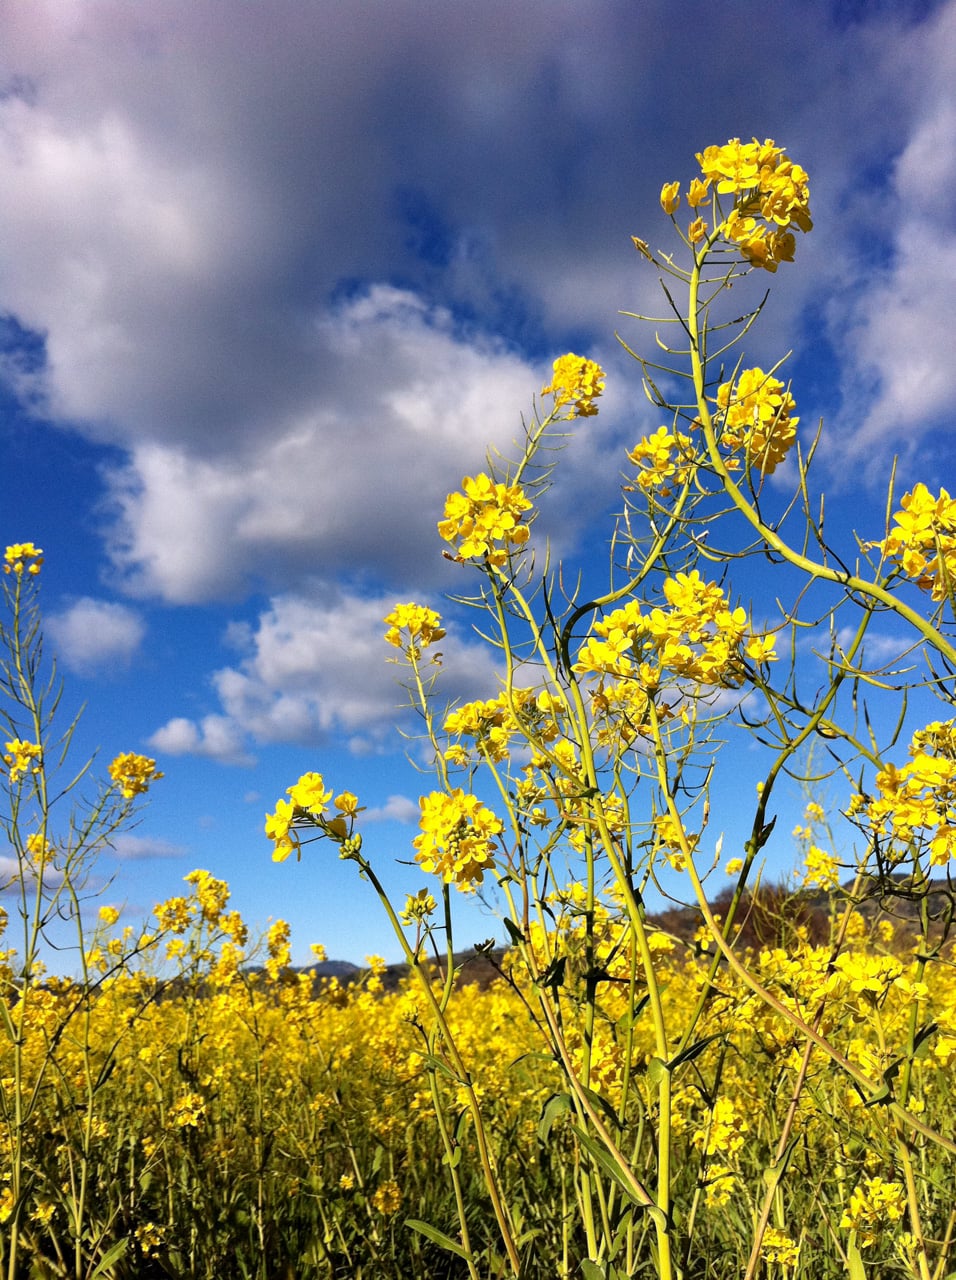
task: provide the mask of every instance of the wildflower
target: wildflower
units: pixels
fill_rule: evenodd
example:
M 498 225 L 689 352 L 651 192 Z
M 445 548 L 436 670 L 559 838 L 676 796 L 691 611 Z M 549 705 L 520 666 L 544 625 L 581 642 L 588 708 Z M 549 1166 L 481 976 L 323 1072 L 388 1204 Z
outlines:
M 10 784 L 16 784 L 24 774 L 28 772 L 39 773 L 42 754 L 41 745 L 24 740 L 13 739 L 5 743 L 6 751 L 4 755 L 4 761 L 9 769 Z
M 390 627 L 385 636 L 386 641 L 393 646 L 406 649 L 414 658 L 420 657 L 421 649 L 444 638 L 446 633 L 442 628 L 440 615 L 436 611 L 410 602 L 406 604 L 397 604 L 393 610 L 383 621 Z
M 333 803 L 335 808 L 342 814 L 349 817 L 354 817 L 360 810 L 357 797 L 351 792 L 345 791 L 334 798 Z
M 123 798 L 129 800 L 148 791 L 150 784 L 164 776 L 156 767 L 156 761 L 136 753 L 122 753 L 113 760 L 109 767 L 109 773 L 114 784 L 118 787 Z
M 8 574 L 12 572 L 18 576 L 22 575 L 25 568 L 28 575 L 37 576 L 43 563 L 43 552 L 31 542 L 17 544 L 12 544 L 6 547 L 5 555 L 4 572 Z
M 289 965 L 291 957 L 290 939 L 291 933 L 289 924 L 285 920 L 278 919 L 269 928 L 266 939 L 267 947 L 267 959 L 265 965 L 266 970 L 271 980 L 276 980 L 282 969 Z
M 391 1179 L 382 1183 L 376 1190 L 371 1199 L 372 1207 L 378 1212 L 384 1215 L 394 1214 L 400 1208 L 402 1200 L 401 1190 L 396 1182 Z
M 183 1095 L 169 1108 L 169 1119 L 172 1124 L 180 1128 L 199 1128 L 206 1115 L 207 1106 L 203 1096 L 195 1092 L 190 1092 Z
M 193 885 L 203 920 L 210 924 L 218 924 L 230 897 L 229 887 L 224 881 L 214 878 L 209 872 L 202 870 L 195 870 L 183 878 L 188 883 Z
M 47 1200 L 38 1200 L 36 1206 L 31 1212 L 30 1216 L 32 1220 L 37 1222 L 44 1227 L 48 1226 L 54 1215 L 56 1208 L 55 1202 Z
M 120 913 L 115 907 L 103 905 L 99 910 L 98 915 L 101 922 L 108 927 L 112 927 L 119 919 Z
M 680 202 L 680 197 L 679 190 L 680 184 L 677 180 L 673 182 L 667 183 L 662 187 L 660 198 L 660 203 L 663 210 L 669 216 L 673 214 L 679 206 Z
M 734 196 L 734 206 L 723 224 L 723 233 L 753 266 L 775 272 L 780 262 L 794 260 L 795 242 L 791 227 L 808 233 L 812 228 L 809 206 L 808 174 L 770 139 L 743 144 L 736 137 L 723 146 L 712 146 L 697 155 L 704 181 L 693 188 L 694 199 L 699 204 L 705 197 L 707 187 L 715 186 L 718 194 Z
M 701 217 L 699 217 L 689 224 L 688 231 L 688 239 L 692 244 L 696 244 L 703 240 L 707 236 L 708 230 L 708 226 L 706 221 Z
M 733 858 L 728 861 L 725 868 L 725 873 L 730 876 L 737 875 L 742 869 L 744 864 L 742 858 Z
M 339 1188 L 344 1191 L 350 1191 L 354 1188 L 355 1182 L 354 1175 L 347 1173 L 343 1173 L 339 1179 Z
M 420 798 L 420 833 L 413 841 L 419 865 L 426 871 L 441 875 L 446 884 L 454 882 L 466 889 L 481 883 L 484 872 L 493 866 L 495 849 L 492 837 L 503 830 L 501 821 L 473 795 L 457 788 L 449 793 L 435 792 Z
M 839 887 L 839 863 L 833 855 L 811 843 L 804 854 L 804 865 L 803 884 L 805 888 L 819 887 L 823 889 L 831 889 Z
M 943 865 L 956 856 L 956 721 L 934 722 L 914 734 L 909 748 L 911 760 L 901 767 L 889 764 L 876 775 L 878 795 L 870 801 L 859 796 L 851 804 L 851 812 L 865 816 L 874 835 L 887 841 L 886 851 L 894 860 L 900 858 L 914 839 L 920 839 L 932 865 Z
M 761 1256 L 769 1263 L 775 1262 L 785 1267 L 791 1267 L 796 1265 L 799 1255 L 799 1248 L 787 1232 L 768 1226 L 765 1230 L 761 1246 Z
M 296 813 L 296 807 L 292 802 L 280 799 L 276 803 L 275 814 L 266 814 L 264 828 L 266 836 L 274 842 L 273 861 L 283 861 L 295 849 L 299 848 L 298 838 L 292 830 L 292 823 Z
M 315 772 L 309 772 L 302 775 L 294 785 L 288 788 L 287 792 L 295 809 L 301 810 L 315 817 L 321 817 L 333 793 L 331 788 L 326 788 L 322 775 Z
M 158 905 L 153 909 L 161 931 L 177 934 L 183 934 L 189 926 L 192 920 L 192 912 L 190 904 L 185 897 L 173 897 Z
M 645 493 L 656 489 L 663 496 L 669 496 L 677 489 L 686 483 L 693 471 L 696 455 L 692 439 L 683 433 L 669 430 L 666 426 L 662 426 L 651 435 L 643 437 L 627 456 L 632 463 L 640 468 L 636 482 Z
M 935 497 L 924 484 L 919 483 L 901 499 L 901 508 L 893 516 L 894 526 L 886 539 L 877 544 L 886 556 L 897 560 L 903 572 L 938 602 L 953 597 L 956 590 L 956 502 L 944 488 Z
M 905 1190 L 900 1182 L 885 1182 L 881 1177 L 868 1178 L 852 1192 L 849 1205 L 844 1212 L 840 1226 L 857 1231 L 857 1239 L 860 1249 L 874 1245 L 879 1238 L 885 1225 L 898 1222 L 903 1216 L 906 1206 Z
M 542 388 L 542 395 L 553 394 L 556 409 L 566 405 L 572 405 L 568 416 L 572 418 L 594 416 L 598 411 L 593 401 L 603 393 L 606 375 L 601 367 L 594 361 L 569 353 L 554 360 L 552 382 Z
M 741 371 L 736 383 L 728 382 L 719 386 L 716 403 L 723 416 L 720 445 L 731 453 L 731 470 L 741 464 L 735 455 L 743 453 L 747 467 L 754 466 L 764 475 L 772 474 L 786 456 L 794 442 L 799 418 L 790 416 L 796 404 L 782 383 L 758 368 Z
M 24 846 L 29 861 L 35 865 L 43 865 L 51 857 L 53 850 L 51 844 L 41 833 L 34 833 L 27 836 Z
M 464 477 L 462 491 L 448 495 L 446 500 L 443 520 L 438 523 L 438 531 L 442 538 L 453 545 L 457 544 L 457 559 L 461 561 L 481 557 L 494 567 L 506 563 L 511 552 L 527 542 L 530 531 L 526 524 L 521 523 L 521 516 L 533 506 L 519 485 L 506 486 L 481 473 L 475 477 Z
M 710 187 L 709 180 L 702 180 L 695 178 L 691 181 L 687 196 L 688 205 L 693 208 L 696 208 L 710 197 Z
M 732 1100 L 723 1095 L 715 1100 L 706 1124 L 695 1132 L 692 1139 L 694 1145 L 708 1155 L 732 1156 L 742 1149 L 746 1135 L 750 1130 L 750 1125 L 743 1114 L 736 1109 Z

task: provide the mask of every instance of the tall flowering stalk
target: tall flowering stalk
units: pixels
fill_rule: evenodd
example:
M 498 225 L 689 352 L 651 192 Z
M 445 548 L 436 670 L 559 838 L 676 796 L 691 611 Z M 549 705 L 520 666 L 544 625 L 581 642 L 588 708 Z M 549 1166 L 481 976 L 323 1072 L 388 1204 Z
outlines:
M 108 911 L 91 937 L 83 916 L 94 893 L 89 884 L 96 857 L 131 818 L 134 802 L 161 775 L 153 760 L 130 752 L 117 757 L 110 767 L 110 778 L 65 814 L 64 805 L 88 779 L 89 761 L 63 783 L 61 777 L 76 721 L 60 728 L 58 712 L 62 691 L 54 669 L 45 667 L 38 593 L 44 554 L 32 542 L 9 544 L 4 555 L 3 615 L 0 619 L 0 737 L 3 741 L 0 827 L 13 857 L 13 869 L 0 889 L 14 905 L 13 922 L 6 911 L 0 923 L 8 928 L 0 978 L 0 1026 L 11 1055 L 12 1073 L 3 1090 L 0 1139 L 9 1156 L 9 1175 L 3 1184 L 3 1214 L 8 1243 L 4 1255 L 8 1280 L 19 1275 L 21 1234 L 28 1218 L 51 1213 L 64 1190 L 47 1187 L 28 1159 L 35 1114 L 50 1080 L 65 1072 L 60 1054 L 72 1054 L 76 1065 L 70 1075 L 75 1091 L 75 1109 L 80 1118 L 80 1145 L 67 1194 L 71 1254 L 62 1273 L 82 1278 L 108 1255 L 116 1260 L 126 1248 L 126 1241 L 110 1244 L 106 1232 L 87 1219 L 92 1147 L 96 1136 L 96 1094 L 103 1075 L 92 1054 L 91 1029 L 92 1004 L 103 981 L 114 978 L 154 940 L 131 930 L 105 951 L 97 943 L 103 925 L 114 922 Z M 52 1017 L 43 1013 L 48 997 L 44 951 L 49 945 L 72 954 L 79 976 L 68 999 Z M 45 1049 L 37 1056 L 31 1029 L 38 1016 L 45 1024 Z M 130 1024 L 116 1032 L 120 1040 Z

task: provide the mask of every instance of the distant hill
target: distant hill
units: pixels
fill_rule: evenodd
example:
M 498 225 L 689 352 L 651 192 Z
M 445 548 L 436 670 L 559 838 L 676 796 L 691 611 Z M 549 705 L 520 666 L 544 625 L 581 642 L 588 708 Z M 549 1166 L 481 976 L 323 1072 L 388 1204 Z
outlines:
M 804 929 L 810 942 L 819 945 L 829 940 L 831 913 L 842 908 L 853 882 L 846 883 L 839 893 L 823 890 L 793 892 L 782 885 L 763 886 L 740 905 L 736 920 L 739 930 L 735 944 L 743 947 L 784 946 L 793 941 L 796 928 Z M 913 893 L 911 878 L 899 873 L 880 881 L 872 877 L 865 885 L 857 910 L 869 921 L 887 920 L 893 923 L 898 939 L 904 944 L 919 931 L 920 896 Z M 498 976 L 506 947 L 482 948 L 456 952 L 454 959 L 461 983 L 476 983 L 484 988 Z M 696 906 L 677 906 L 649 916 L 649 924 L 691 945 L 704 920 Z M 956 886 L 940 878 L 931 882 L 928 904 L 933 937 L 948 936 L 956 914 Z M 327 961 L 304 968 L 315 973 L 318 985 L 325 979 L 336 978 L 344 985 L 361 980 L 369 970 L 345 961 Z M 395 990 L 408 973 L 407 964 L 390 964 L 381 976 L 384 990 Z M 719 916 L 726 916 L 734 893 L 728 887 L 712 900 L 711 907 Z

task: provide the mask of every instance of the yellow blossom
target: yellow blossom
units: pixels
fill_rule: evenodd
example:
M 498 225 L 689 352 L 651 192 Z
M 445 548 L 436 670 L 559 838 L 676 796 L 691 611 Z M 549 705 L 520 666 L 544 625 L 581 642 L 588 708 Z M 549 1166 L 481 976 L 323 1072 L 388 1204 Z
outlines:
M 492 838 L 503 830 L 501 820 L 474 796 L 457 787 L 449 793 L 435 792 L 420 798 L 420 833 L 413 841 L 419 865 L 426 871 L 438 874 L 448 883 L 453 882 L 466 889 L 481 883 L 484 872 L 494 866 L 495 845 Z
M 421 649 L 443 639 L 446 633 L 442 628 L 440 615 L 434 610 L 410 602 L 406 604 L 397 604 L 390 614 L 384 619 L 389 628 L 385 637 L 387 642 L 396 647 L 410 650 L 415 658 L 420 655 Z
M 464 478 L 462 491 L 448 495 L 445 505 L 445 518 L 437 524 L 442 538 L 456 547 L 458 561 L 483 557 L 491 565 L 500 566 L 506 563 L 511 552 L 526 543 L 530 532 L 527 524 L 521 522 L 523 514 L 533 507 L 519 485 L 506 486 L 481 472 L 478 476 Z
M 794 444 L 799 418 L 791 416 L 796 403 L 782 383 L 759 368 L 743 370 L 735 381 L 719 386 L 716 403 L 723 419 L 719 437 L 721 448 L 730 452 L 733 467 L 739 466 L 739 455 L 743 455 L 747 468 L 756 467 L 763 475 L 772 474 Z
M 31 771 L 35 774 L 40 772 L 40 761 L 42 757 L 42 749 L 39 744 L 15 738 L 5 742 L 6 750 L 3 760 L 9 769 L 10 784 L 16 784 L 25 773 Z
M 542 387 L 542 395 L 553 394 L 556 409 L 566 405 L 571 405 L 568 416 L 572 418 L 594 416 L 598 411 L 594 401 L 603 393 L 606 374 L 595 361 L 569 353 L 554 360 L 552 382 Z
M 39 574 L 43 561 L 43 552 L 31 542 L 7 545 L 5 553 L 4 572 L 8 574 L 12 572 L 20 577 L 25 569 L 28 574 L 35 576 Z
M 667 183 L 662 187 L 660 198 L 660 203 L 663 210 L 667 215 L 672 215 L 680 205 L 680 196 L 679 192 L 680 184 L 678 180 L 673 182 Z
M 147 792 L 151 783 L 164 777 L 163 773 L 157 770 L 155 760 L 136 753 L 122 753 L 113 760 L 109 767 L 110 777 L 124 799 L 132 799 L 141 794 Z

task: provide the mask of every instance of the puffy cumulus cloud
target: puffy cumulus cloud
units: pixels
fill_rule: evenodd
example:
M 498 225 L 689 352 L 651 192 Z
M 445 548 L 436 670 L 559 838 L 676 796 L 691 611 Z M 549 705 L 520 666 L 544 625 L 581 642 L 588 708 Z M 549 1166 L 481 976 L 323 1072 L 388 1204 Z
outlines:
M 389 795 L 384 805 L 380 806 L 367 808 L 361 815 L 363 822 L 380 822 L 391 821 L 406 825 L 417 823 L 420 815 L 419 803 L 401 794 Z
M 161 838 L 131 835 L 127 833 L 121 833 L 112 839 L 112 850 L 116 857 L 127 861 L 153 859 L 169 859 L 183 857 L 187 851 L 183 846 L 179 846 Z
M 63 612 L 50 614 L 46 620 L 46 626 L 61 662 L 74 671 L 91 673 L 108 665 L 112 667 L 119 663 L 128 663 L 141 644 L 145 633 L 145 624 L 139 615 L 124 605 L 83 596 Z
M 241 732 L 236 724 L 226 716 L 209 714 L 196 721 L 181 717 L 174 718 L 151 735 L 148 744 L 152 749 L 162 754 L 175 756 L 192 755 L 213 759 L 221 763 L 240 765 L 252 765 L 255 759 L 245 749 Z
M 382 536 L 420 506 L 425 486 L 476 465 L 461 436 L 480 447 L 511 427 L 537 381 L 502 347 L 456 334 L 432 301 L 536 352 L 572 331 L 608 334 L 618 308 L 659 314 L 657 279 L 630 250 L 631 233 L 672 244 L 655 196 L 664 180 L 693 175 L 695 150 L 735 135 L 774 134 L 811 173 L 817 225 L 747 350 L 764 364 L 792 345 L 795 318 L 817 289 L 832 287 L 834 264 L 855 262 L 839 281 L 848 297 L 867 275 L 852 253 L 862 235 L 860 161 L 879 162 L 906 147 L 934 81 L 945 84 L 947 3 L 921 24 L 922 2 L 866 6 L 841 26 L 832 0 L 807 0 L 797 25 L 785 4 L 741 0 L 731 18 L 714 5 L 692 4 L 695 21 L 677 23 L 666 0 L 629 5 L 617 0 L 461 0 L 435 20 L 432 0 L 302 3 L 298 0 L 258 0 L 230 22 L 214 1 L 36 0 L 0 10 L 0 307 L 46 341 L 43 368 L 7 362 L 7 375 L 39 411 L 128 451 L 130 463 L 113 477 L 119 522 L 110 547 L 134 588 L 182 601 L 238 590 L 253 566 L 271 591 L 296 585 L 296 565 L 324 554 L 331 563 L 420 553 L 421 538 Z M 858 325 L 860 363 L 891 357 L 889 314 L 917 332 L 918 279 L 889 277 Z M 343 281 L 403 281 L 403 291 L 381 289 L 329 310 Z M 673 75 L 692 66 L 695 93 L 675 93 Z M 917 234 L 910 272 L 930 245 Z M 888 398 L 910 390 L 887 375 Z
M 870 248 L 870 260 L 860 265 L 852 290 L 839 292 L 830 304 L 830 328 L 847 356 L 843 371 L 844 406 L 840 420 L 839 448 L 884 469 L 887 453 L 898 453 L 910 461 L 934 430 L 952 427 L 952 405 L 956 397 L 956 366 L 952 359 L 952 334 L 956 325 L 956 210 L 950 195 L 956 173 L 956 94 L 951 71 L 956 60 L 956 3 L 943 4 L 929 21 L 904 33 L 897 48 L 884 52 L 884 65 L 893 79 L 908 86 L 908 129 L 897 137 L 896 160 L 888 167 L 886 185 L 875 195 L 861 241 Z M 883 244 L 885 253 L 873 260 L 872 244 Z
M 232 763 L 242 760 L 241 743 L 313 743 L 336 734 L 358 755 L 392 747 L 404 700 L 397 669 L 386 660 L 394 653 L 385 643 L 383 618 L 395 606 L 394 596 L 361 597 L 329 589 L 325 597 L 276 596 L 253 628 L 233 627 L 229 641 L 245 653 L 239 663 L 216 671 L 212 680 L 222 711 L 199 722 L 183 718 L 173 719 L 150 738 L 151 748 L 173 754 L 204 754 Z M 441 647 L 447 661 L 447 679 L 443 679 L 440 696 L 474 695 L 498 689 L 492 657 L 486 646 L 456 637 L 453 628 Z M 230 748 L 218 754 L 212 748 L 210 724 Z
M 384 579 L 401 579 L 413 564 L 435 577 L 442 565 L 435 527 L 446 491 L 460 484 L 462 469 L 480 466 L 489 440 L 506 446 L 521 429 L 520 411 L 540 388 L 540 373 L 495 340 L 459 333 L 448 310 L 430 307 L 410 291 L 380 284 L 324 312 L 311 326 L 317 378 L 310 403 L 288 419 L 272 419 L 255 439 L 215 457 L 200 457 L 184 446 L 153 442 L 135 446 L 128 466 L 111 473 L 111 485 L 119 516 L 113 555 L 133 591 L 156 593 L 171 601 L 191 602 L 238 591 L 246 581 L 289 582 L 316 573 L 369 571 Z

